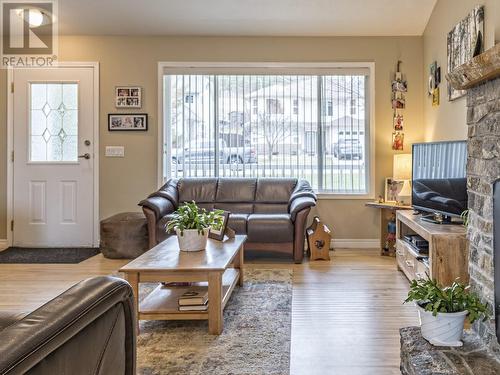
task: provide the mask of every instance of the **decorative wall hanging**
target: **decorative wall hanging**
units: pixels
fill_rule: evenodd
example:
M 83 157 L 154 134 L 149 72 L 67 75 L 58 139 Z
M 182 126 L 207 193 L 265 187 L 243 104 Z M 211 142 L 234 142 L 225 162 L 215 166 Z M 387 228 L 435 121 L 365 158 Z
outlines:
M 108 131 L 147 131 L 148 127 L 147 121 L 148 115 L 144 113 L 135 113 L 131 114 L 108 114 Z
M 439 85 L 441 81 L 441 68 L 437 65 L 437 61 L 435 61 L 430 64 L 429 69 L 428 89 L 428 93 L 432 98 L 432 106 L 439 106 L 440 94 Z
M 404 133 L 402 132 L 397 131 L 392 133 L 392 149 L 395 150 L 400 151 L 404 149 Z
M 469 61 L 474 57 L 483 52 L 484 46 L 484 6 L 477 6 L 447 34 L 447 72 L 450 73 L 457 67 Z M 448 99 L 451 101 L 456 99 L 465 95 L 465 90 L 455 90 L 448 81 Z
M 404 109 L 406 104 L 404 94 L 401 92 L 396 92 L 398 91 L 394 92 L 393 91 L 392 108 L 395 109 Z
M 439 106 L 440 102 L 440 91 L 439 87 L 437 87 L 433 90 L 432 95 L 432 106 L 434 107 Z
M 395 113 L 393 120 L 393 122 L 394 130 L 399 131 L 403 131 L 404 121 L 403 115 Z
M 141 87 L 135 86 L 119 86 L 115 88 L 115 108 L 142 108 L 142 91 Z
M 403 79 L 403 75 L 400 69 L 401 61 L 397 61 L 397 67 L 394 79 L 391 84 L 392 94 L 391 100 L 393 112 L 393 128 L 394 132 L 392 134 L 392 150 L 403 150 L 404 144 L 404 135 L 403 131 L 404 125 L 404 119 L 401 110 L 405 109 L 406 103 L 405 95 L 408 89 L 407 82 Z

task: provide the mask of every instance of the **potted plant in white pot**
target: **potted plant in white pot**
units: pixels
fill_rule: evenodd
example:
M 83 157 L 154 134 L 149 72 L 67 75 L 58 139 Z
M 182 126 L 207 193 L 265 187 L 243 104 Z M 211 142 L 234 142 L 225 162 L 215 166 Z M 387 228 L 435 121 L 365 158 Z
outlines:
M 477 295 L 469 291 L 469 287 L 456 281 L 450 287 L 442 287 L 434 280 L 428 279 L 413 280 L 405 303 L 414 301 L 418 311 L 420 322 L 422 336 L 433 345 L 440 346 L 462 346 L 461 340 L 466 317 L 472 323 L 478 319 L 485 320 L 490 316 L 486 305 L 482 303 Z
M 199 251 L 205 249 L 209 233 L 210 227 L 221 225 L 222 218 L 220 215 L 224 212 L 221 210 L 215 210 L 208 212 L 204 209 L 198 207 L 194 201 L 190 203 L 186 203 L 178 208 L 173 214 L 171 219 L 166 226 L 166 232 L 176 232 L 180 250 L 185 251 Z

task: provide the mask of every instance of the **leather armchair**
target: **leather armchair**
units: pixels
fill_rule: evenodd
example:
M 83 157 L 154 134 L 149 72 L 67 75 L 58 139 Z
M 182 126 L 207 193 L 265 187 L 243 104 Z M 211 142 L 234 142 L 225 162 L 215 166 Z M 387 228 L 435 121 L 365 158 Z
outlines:
M 66 374 L 136 375 L 136 324 L 132 289 L 126 281 L 112 277 L 97 277 L 82 281 L 43 306 L 21 319 L 16 314 L 0 316 L 0 375 L 12 374 Z
M 304 180 L 281 178 L 186 178 L 170 180 L 158 190 L 139 203 L 148 221 L 149 246 L 153 247 L 167 237 L 164 228 L 171 215 L 182 203 L 194 200 L 200 207 L 208 209 L 221 209 L 231 212 L 228 225 L 239 234 L 247 234 L 248 240 L 245 246 L 246 250 L 268 251 L 292 254 L 295 262 L 300 263 L 303 258 L 305 233 L 305 227 L 310 210 L 316 203 L 316 196 L 308 182 Z

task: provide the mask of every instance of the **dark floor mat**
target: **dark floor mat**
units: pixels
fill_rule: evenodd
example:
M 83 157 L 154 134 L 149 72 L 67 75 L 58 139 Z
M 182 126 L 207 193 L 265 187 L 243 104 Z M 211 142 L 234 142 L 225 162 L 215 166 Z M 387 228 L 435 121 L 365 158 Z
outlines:
M 100 253 L 99 248 L 27 248 L 11 247 L 3 251 L 0 251 L 0 263 L 21 264 L 29 263 L 40 264 L 60 263 L 65 264 L 76 264 Z

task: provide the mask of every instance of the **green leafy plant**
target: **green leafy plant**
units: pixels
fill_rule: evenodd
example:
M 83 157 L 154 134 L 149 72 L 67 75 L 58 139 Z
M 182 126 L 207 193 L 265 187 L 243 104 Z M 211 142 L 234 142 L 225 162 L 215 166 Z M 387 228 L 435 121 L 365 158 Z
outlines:
M 211 227 L 219 227 L 222 225 L 223 217 L 222 218 L 223 210 L 215 210 L 208 212 L 204 209 L 198 207 L 194 201 L 188 202 L 178 208 L 173 214 L 171 219 L 166 226 L 166 231 L 171 232 L 176 230 L 180 231 L 182 237 L 184 234 L 184 230 L 195 229 L 199 232 L 197 233 L 202 235 L 203 231 Z
M 424 310 L 432 312 L 435 317 L 439 313 L 450 313 L 468 311 L 468 318 L 471 323 L 482 318 L 484 322 L 490 316 L 486 305 L 482 303 L 477 295 L 469 291 L 469 287 L 456 281 L 449 287 L 441 287 L 436 280 L 432 280 L 428 277 L 427 279 L 413 280 L 411 283 L 407 298 L 404 302 L 416 301 Z
M 460 215 L 463 222 L 463 226 L 468 227 L 469 223 L 469 210 L 464 210 Z

